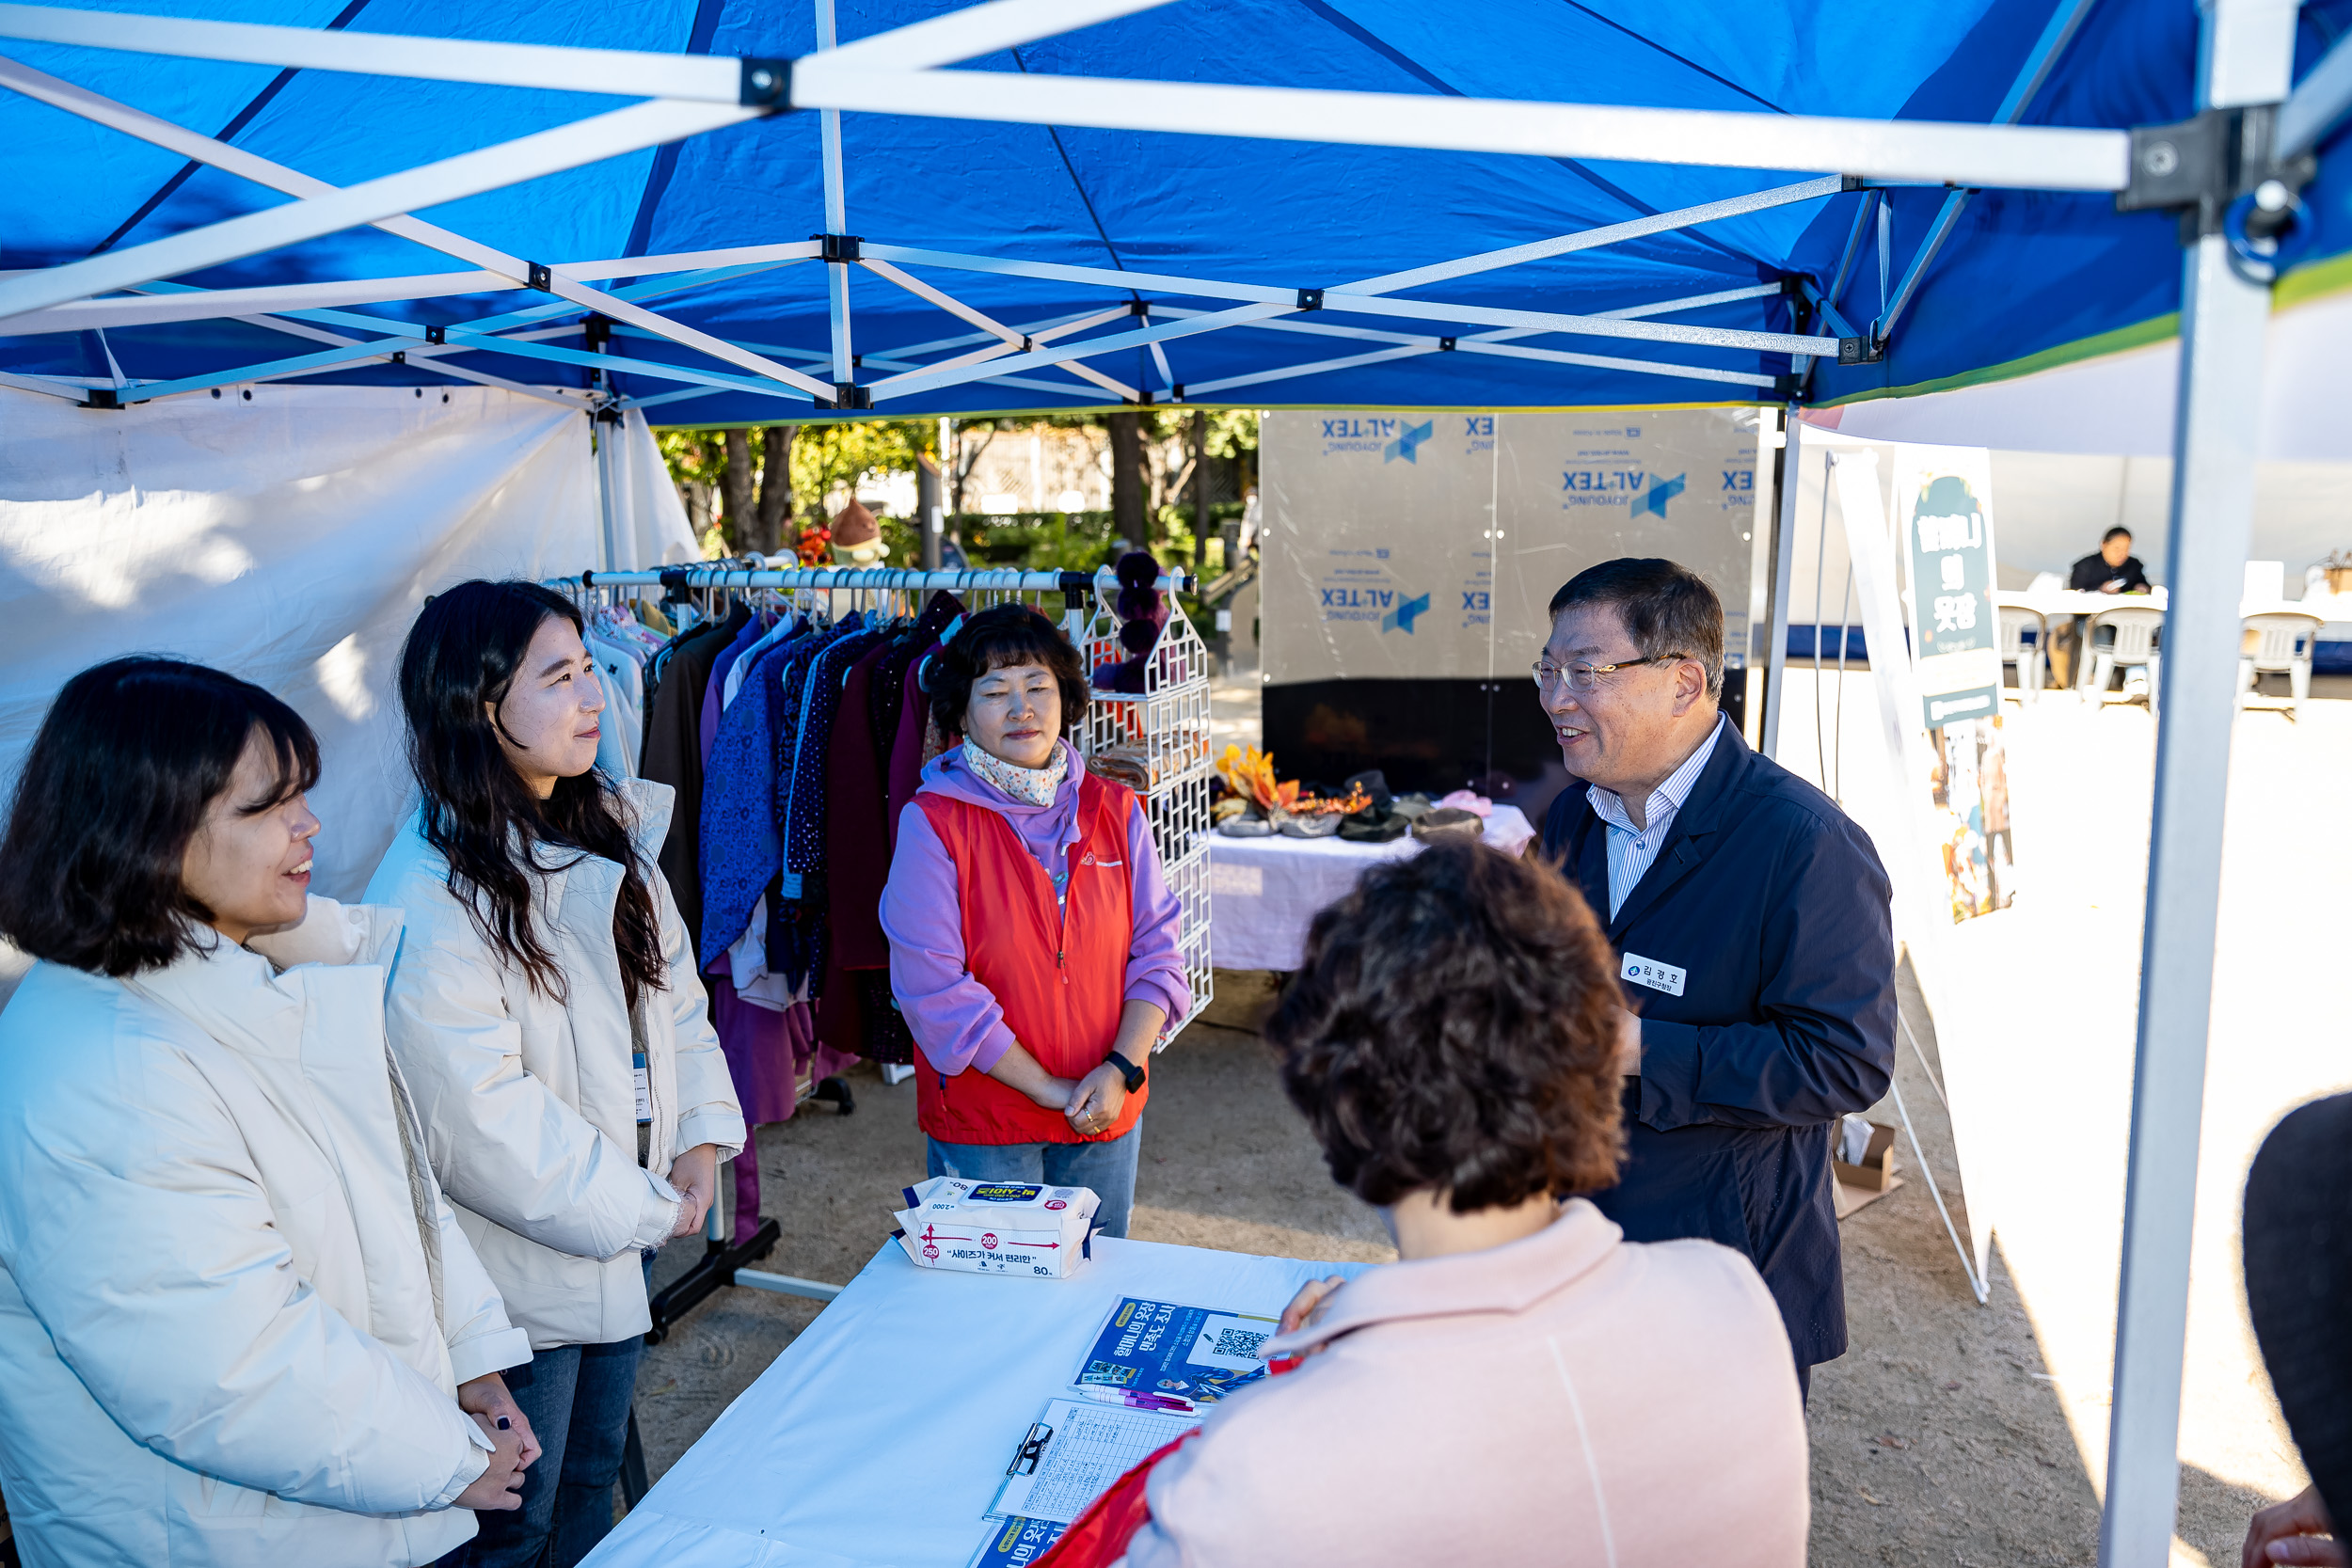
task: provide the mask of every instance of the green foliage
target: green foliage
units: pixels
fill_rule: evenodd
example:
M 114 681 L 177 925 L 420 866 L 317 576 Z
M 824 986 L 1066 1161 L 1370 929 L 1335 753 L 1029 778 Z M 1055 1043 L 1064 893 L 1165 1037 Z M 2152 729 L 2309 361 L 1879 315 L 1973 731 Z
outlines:
M 724 468 L 723 430 L 661 430 L 655 432 L 657 443 L 675 482 L 702 483 L 715 488 L 720 484 Z
M 808 517 L 818 512 L 834 491 L 851 489 L 865 473 L 914 472 L 918 454 L 937 459 L 937 420 L 906 420 L 841 422 L 803 425 L 791 448 L 790 469 L 796 514 Z M 892 560 L 898 559 L 898 547 L 894 541 Z

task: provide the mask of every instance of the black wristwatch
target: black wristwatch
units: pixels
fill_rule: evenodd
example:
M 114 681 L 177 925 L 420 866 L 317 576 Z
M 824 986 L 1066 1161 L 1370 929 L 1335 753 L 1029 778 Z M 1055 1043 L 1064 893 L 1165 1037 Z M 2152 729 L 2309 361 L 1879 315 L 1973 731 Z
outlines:
M 1147 1080 L 1146 1067 L 1131 1062 L 1120 1053 L 1114 1051 L 1107 1058 L 1107 1065 L 1112 1065 L 1121 1073 L 1127 1094 L 1133 1094 L 1141 1090 Z

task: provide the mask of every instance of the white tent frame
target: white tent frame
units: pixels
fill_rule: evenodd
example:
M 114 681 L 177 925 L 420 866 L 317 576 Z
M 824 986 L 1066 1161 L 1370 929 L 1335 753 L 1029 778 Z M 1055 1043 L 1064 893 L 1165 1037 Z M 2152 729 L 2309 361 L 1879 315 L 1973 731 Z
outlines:
M 2119 192 L 2130 182 L 2131 139 L 2125 132 L 2024 127 L 2013 122 L 2085 10 L 2079 0 L 2054 16 L 1994 125 L 1901 122 L 961 71 L 944 66 L 1167 3 L 1163 0 L 998 0 L 837 46 L 830 0 L 817 0 L 819 53 L 791 62 L 497 43 L 143 17 L 0 3 L 0 37 L 229 61 L 537 87 L 643 99 L 630 106 L 339 190 L 6 60 L 0 85 L 294 195 L 282 205 L 72 262 L 0 278 L 0 333 L 80 330 L 95 325 L 228 315 L 329 343 L 323 351 L 216 375 L 111 387 L 109 403 L 173 396 L 397 355 L 503 386 L 449 362 L 474 348 L 686 383 L 639 407 L 723 388 L 845 408 L 973 381 L 1142 398 L 1081 360 L 1147 347 L 1169 394 L 1179 389 L 1162 344 L 1208 331 L 1279 330 L 1383 346 L 1184 390 L 1198 393 L 1429 352 L 1470 351 L 1751 386 L 1764 377 L 1530 347 L 1513 340 L 1549 333 L 1829 356 L 1851 331 L 1836 308 L 1875 199 L 1867 197 L 1830 292 L 1806 292 L 1827 330 L 1812 338 L 1655 321 L 1745 290 L 1585 316 L 1397 298 L 1400 290 L 1871 184 L 1933 182 L 1953 193 L 1870 339 L 1890 331 L 1969 191 L 1982 186 Z M 1605 160 L 1836 172 L 1741 198 L 1352 283 L 1295 289 L 961 255 L 847 239 L 838 116 L 845 111 Z M 2167 1561 L 2177 1499 L 2177 1436 L 2199 1132 L 2236 663 L 2237 593 L 2249 539 L 2267 289 L 2233 269 L 2227 239 L 2210 234 L 2186 247 L 2170 542 L 2176 582 L 2168 615 L 2101 1563 L 2137 1568 Z M 405 215 L 465 196 L 792 108 L 820 111 L 828 239 L 687 255 L 541 263 L 507 255 Z M 2199 108 L 2280 103 L 2280 147 L 2308 150 L 2352 105 L 2352 45 L 2339 48 L 2290 96 L 2296 8 L 2280 0 L 2207 0 Z M 637 302 L 726 276 L 821 259 L 830 292 L 830 341 L 822 352 L 725 343 Z M 375 224 L 472 264 L 472 272 L 261 289 L 188 290 L 164 279 L 359 224 Z M 894 373 L 857 388 L 847 277 L 852 264 L 906 289 L 977 330 L 866 362 Z M 1118 291 L 1130 304 L 1048 323 L 1004 325 L 913 275 L 906 268 L 1025 277 Z M 589 310 L 722 361 L 726 372 L 553 346 L 541 324 Z M 341 307 L 519 287 L 552 300 L 447 329 L 352 313 Z M 1472 338 L 1329 325 L 1334 314 L 1484 326 Z M 94 389 L 64 378 L 6 375 L 5 384 L 89 402 Z M 1140 291 L 1223 303 L 1204 310 L 1145 305 Z M 1084 384 L 1035 381 L 1025 372 L 1073 369 Z M 1145 325 L 1065 341 L 1133 313 Z M 622 276 L 641 281 L 608 293 L 590 282 Z

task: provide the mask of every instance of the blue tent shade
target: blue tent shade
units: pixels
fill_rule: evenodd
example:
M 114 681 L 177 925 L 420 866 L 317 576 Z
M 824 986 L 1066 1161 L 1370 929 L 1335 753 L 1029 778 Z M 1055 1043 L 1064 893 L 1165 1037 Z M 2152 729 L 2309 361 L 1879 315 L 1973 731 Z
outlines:
M 1247 140 L 850 114 L 844 119 L 847 230 L 868 240 L 961 253 L 1298 288 L 1316 288 L 1762 189 L 1811 175 Z M 2053 15 L 2052 0 L 1966 0 L 1944 6 L 1771 3 L 1715 8 L 1650 0 L 1495 0 L 1469 11 L 1375 0 L 1187 0 L 964 64 L 963 69 L 1795 114 L 1984 121 L 1993 119 Z M 2169 214 L 2117 214 L 2106 196 L 1990 190 L 1968 200 L 1879 365 L 1820 367 L 1808 393 L 1818 403 L 1964 379 L 2159 322 L 2179 304 L 2177 224 Z M 240 65 L 27 43 L 0 50 L 39 69 L 327 181 L 347 184 L 619 106 L 583 95 Z M 790 113 L 474 197 L 420 214 L 469 238 L 549 263 L 797 241 L 824 229 L 817 115 Z M 9 181 L 0 194 L 0 267 L 43 267 L 277 204 L 282 197 L 32 101 L 0 93 Z M 1829 285 L 1867 194 L 1851 192 L 1409 291 L 1439 302 L 1588 313 L 1803 277 Z M 801 55 L 815 49 L 811 7 L 721 0 L 536 0 L 468 8 L 430 0 L 98 0 L 109 8 L 407 34 L 726 55 Z M 1431 353 L 1251 386 L 1202 400 L 1248 406 L 1586 406 L 1773 401 L 1773 389 L 1587 366 Z M 2198 18 L 2191 0 L 2097 0 L 2021 117 L 2026 124 L 2124 127 L 2190 115 Z M 315 347 L 257 326 L 215 321 L 1 340 L 0 370 L 75 375 L 162 379 L 223 372 Z M 762 354 L 821 353 L 828 344 L 825 267 L 804 261 L 647 299 L 648 306 Z M 1091 363 L 1152 393 L 1388 346 L 1245 327 L 1167 342 L 1165 376 L 1148 349 L 1123 350 Z M 177 280 L 213 288 L 441 272 L 463 264 L 379 230 L 349 230 Z M 1118 291 L 998 275 L 916 269 L 930 283 L 1016 327 L 1118 306 Z M 852 343 L 877 359 L 971 329 L 882 278 L 851 269 Z M 877 404 L 879 415 L 1099 407 L 1113 398 L 1057 369 L 1022 387 L 976 382 Z M 1523 341 L 1549 350 L 1784 376 L 1786 355 L 1555 334 Z M 763 422 L 811 416 L 809 402 L 721 389 L 657 405 L 658 423 Z M 1891 191 L 1890 285 L 1908 269 L 1946 193 L 1917 186 Z M 453 325 L 545 301 L 507 293 L 354 309 L 389 318 Z M 2308 193 L 2316 237 L 2304 264 L 2352 249 L 2347 176 L 2324 176 Z M 1778 293 L 1685 311 L 1676 321 L 1782 332 L 1799 329 L 1791 298 Z M 930 0 L 845 0 L 838 23 L 845 42 L 958 8 Z M 1882 305 L 1873 223 L 1839 302 L 1858 326 Z M 584 385 L 582 368 L 476 352 L 465 364 L 518 381 Z M 2298 75 L 2352 20 L 2352 0 L 2304 8 Z M 425 365 L 342 368 L 316 379 L 409 385 L 444 379 Z M 622 332 L 612 352 L 729 371 L 671 343 Z M 1435 335 L 1457 328 L 1327 313 L 1308 321 Z M 683 389 L 654 376 L 621 374 L 617 389 L 638 398 Z M 1146 305 L 1214 310 L 1221 302 L 1137 288 Z

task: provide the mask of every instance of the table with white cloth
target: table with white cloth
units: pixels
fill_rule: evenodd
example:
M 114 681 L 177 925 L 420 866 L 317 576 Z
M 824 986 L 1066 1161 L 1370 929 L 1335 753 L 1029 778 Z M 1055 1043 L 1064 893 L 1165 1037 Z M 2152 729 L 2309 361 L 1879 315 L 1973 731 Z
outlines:
M 1336 838 L 1302 839 L 1279 835 L 1239 838 L 1213 832 L 1210 863 L 1212 965 L 1218 968 L 1295 971 L 1301 965 L 1309 927 L 1315 913 L 1347 895 L 1371 866 L 1417 853 L 1423 846 L 1409 833 L 1387 844 L 1367 844 Z M 1486 844 L 1518 855 L 1536 832 L 1519 807 L 1497 803 L 1482 827 Z
M 1069 1280 L 1045 1280 L 917 1269 L 892 1240 L 678 1461 L 587 1560 L 601 1568 L 964 1568 L 988 1534 L 987 1509 L 1017 1448 L 1049 1399 L 1064 1395 L 1109 1314 L 1124 1295 L 1273 1317 L 1309 1279 L 1359 1274 L 1369 1265 L 1293 1260 L 1158 1243 L 1096 1238 L 1092 1261 Z M 878 1222 L 891 1194 L 875 1195 Z

